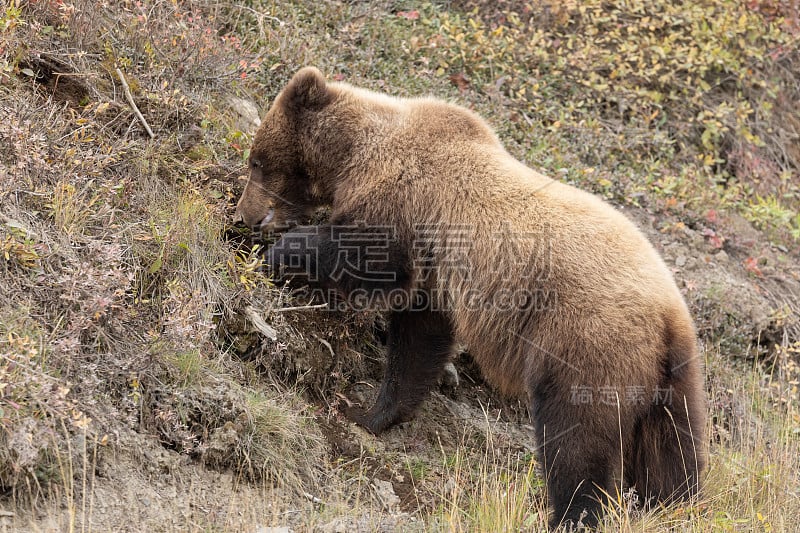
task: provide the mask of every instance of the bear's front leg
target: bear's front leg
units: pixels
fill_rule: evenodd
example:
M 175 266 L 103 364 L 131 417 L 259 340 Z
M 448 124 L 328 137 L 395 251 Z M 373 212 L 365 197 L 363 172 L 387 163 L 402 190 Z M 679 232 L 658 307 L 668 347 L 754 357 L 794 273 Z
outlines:
M 387 346 L 388 350 L 387 364 L 384 378 L 376 401 L 372 408 L 362 415 L 354 416 L 355 421 L 372 432 L 377 434 L 397 423 L 410 420 L 418 407 L 435 385 L 452 353 L 454 340 L 451 323 L 445 313 L 423 309 L 410 309 L 391 313 Z
M 399 422 L 409 420 L 416 409 L 436 384 L 452 352 L 454 340 L 450 320 L 444 312 L 433 311 L 425 292 L 413 290 L 413 269 L 406 247 L 397 242 L 390 228 L 339 224 L 333 225 L 298 227 L 285 233 L 268 251 L 265 258 L 277 277 L 288 276 L 317 287 L 332 289 L 346 302 L 354 296 L 364 297 L 375 306 L 391 310 L 387 347 L 388 355 L 385 376 L 374 406 L 363 414 L 355 414 L 350 417 L 374 433 L 378 433 Z
M 412 285 L 413 267 L 405 246 L 400 245 L 391 227 L 348 224 L 330 224 L 315 226 L 299 226 L 283 233 L 280 238 L 265 254 L 265 261 L 275 279 L 291 278 L 318 288 L 335 290 L 337 297 L 343 298 L 355 308 L 363 308 L 367 304 L 384 307 L 391 305 L 406 305 L 413 296 Z

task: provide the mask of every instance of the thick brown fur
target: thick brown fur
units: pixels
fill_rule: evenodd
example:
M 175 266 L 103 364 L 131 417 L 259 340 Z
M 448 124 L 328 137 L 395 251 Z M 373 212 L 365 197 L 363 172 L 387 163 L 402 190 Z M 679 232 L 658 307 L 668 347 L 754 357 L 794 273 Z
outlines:
M 515 160 L 501 145 L 492 129 L 477 114 L 433 98 L 399 99 L 328 81 L 314 68 L 300 70 L 274 102 L 255 137 L 251 153 L 251 176 L 236 213 L 249 226 L 258 226 L 271 208 L 275 214 L 270 223 L 299 222 L 320 204 L 332 206 L 331 223 L 392 227 L 393 256 L 379 267 L 392 274 L 396 287 L 424 293 L 424 307 L 392 314 L 387 375 L 375 406 L 357 420 L 376 432 L 411 416 L 436 380 L 455 339 L 466 344 L 488 381 L 503 393 L 528 400 L 537 431 L 540 457 L 554 514 L 551 523 L 596 524 L 607 495 L 615 496 L 621 486 L 634 486 L 645 501 L 669 503 L 697 493 L 706 461 L 703 371 L 691 318 L 672 276 L 649 242 L 626 217 L 597 197 L 546 177 Z M 363 286 L 359 280 L 333 276 L 332 258 L 340 251 L 331 239 L 321 238 L 308 245 L 322 250 L 313 264 L 321 284 L 347 292 Z M 289 265 L 290 250 L 280 240 L 267 258 L 275 265 Z M 523 293 L 514 306 L 496 304 L 495 295 Z

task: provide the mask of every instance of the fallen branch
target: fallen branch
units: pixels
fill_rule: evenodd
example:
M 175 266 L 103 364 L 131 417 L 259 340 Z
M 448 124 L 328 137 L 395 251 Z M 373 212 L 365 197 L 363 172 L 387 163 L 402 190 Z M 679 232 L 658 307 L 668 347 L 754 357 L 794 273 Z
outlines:
M 247 306 L 245 309 L 245 315 L 252 323 L 254 327 L 272 341 L 277 341 L 277 331 L 266 323 L 257 311 L 256 309 L 251 306 Z
M 155 136 L 151 128 L 137 106 L 133 98 L 132 94 L 125 78 L 122 72 L 119 68 L 116 68 L 116 72 L 123 86 L 124 93 L 129 104 L 132 108 L 135 114 L 146 130 L 151 140 Z
M 310 501 L 316 504 L 322 503 L 321 499 L 307 492 L 303 492 L 303 496 Z
M 329 342 L 315 334 L 312 334 L 315 338 L 321 342 L 329 351 L 331 355 L 331 356 L 335 358 L 336 356 L 331 344 Z
M 328 307 L 327 302 L 322 304 L 309 305 L 301 306 L 287 307 L 271 309 L 270 312 L 281 312 L 294 311 L 307 310 L 320 309 Z

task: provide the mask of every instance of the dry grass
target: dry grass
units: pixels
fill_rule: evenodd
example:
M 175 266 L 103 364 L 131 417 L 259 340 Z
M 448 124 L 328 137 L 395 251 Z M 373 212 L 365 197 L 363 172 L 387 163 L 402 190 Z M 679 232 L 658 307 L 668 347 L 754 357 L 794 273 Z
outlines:
M 441 508 L 433 523 L 443 530 L 456 532 L 477 531 L 517 531 L 547 528 L 547 507 L 543 495 L 543 481 L 536 470 L 536 462 L 531 453 L 506 449 L 496 445 L 493 425 L 487 416 L 485 420 L 485 443 L 476 450 L 474 443 L 461 442 L 455 450 L 442 450 L 445 467 L 441 489 Z
M 793 531 L 800 518 L 800 417 L 792 386 L 782 392 L 771 375 L 765 375 L 760 368 L 731 368 L 718 351 L 710 350 L 708 364 L 712 371 L 710 396 L 713 400 L 708 433 L 713 436 L 712 455 L 702 496 L 689 505 L 643 512 L 631 502 L 631 494 L 612 494 L 614 503 L 608 507 L 606 519 L 598 530 L 603 532 L 670 531 L 712 532 L 721 531 Z M 474 446 L 462 446 L 445 454 L 444 461 L 448 466 L 442 479 L 442 506 L 432 521 L 435 531 L 510 531 L 545 530 L 547 525 L 547 511 L 543 501 L 542 484 L 528 455 L 511 453 L 496 446 L 492 439 L 493 426 L 487 422 L 487 442 L 482 455 L 476 452 Z

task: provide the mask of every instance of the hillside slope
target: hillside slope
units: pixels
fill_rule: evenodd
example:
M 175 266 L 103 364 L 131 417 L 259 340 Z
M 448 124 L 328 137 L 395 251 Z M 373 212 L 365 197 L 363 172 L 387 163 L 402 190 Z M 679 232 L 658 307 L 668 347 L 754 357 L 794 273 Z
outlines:
M 345 419 L 344 407 L 372 400 L 382 371 L 381 318 L 371 313 L 332 313 L 319 309 L 262 276 L 249 233 L 230 224 L 257 116 L 298 68 L 313 63 L 333 78 L 398 95 L 434 94 L 472 108 L 490 120 L 511 152 L 532 167 L 608 198 L 640 225 L 671 266 L 697 321 L 707 368 L 712 456 L 705 493 L 694 505 L 641 514 L 630 495 L 622 495 L 604 527 L 608 530 L 792 531 L 800 521 L 800 234 L 800 29 L 796 1 L 685 1 L 680 11 L 668 2 L 349 2 L 28 0 L 0 5 L 0 326 L 0 528 L 5 530 L 168 531 L 202 530 L 269 531 L 268 527 L 290 527 L 297 531 L 510 531 L 543 529 L 547 520 L 527 409 L 496 396 L 463 353 L 456 361 L 461 384 L 437 391 L 415 420 L 375 438 Z

